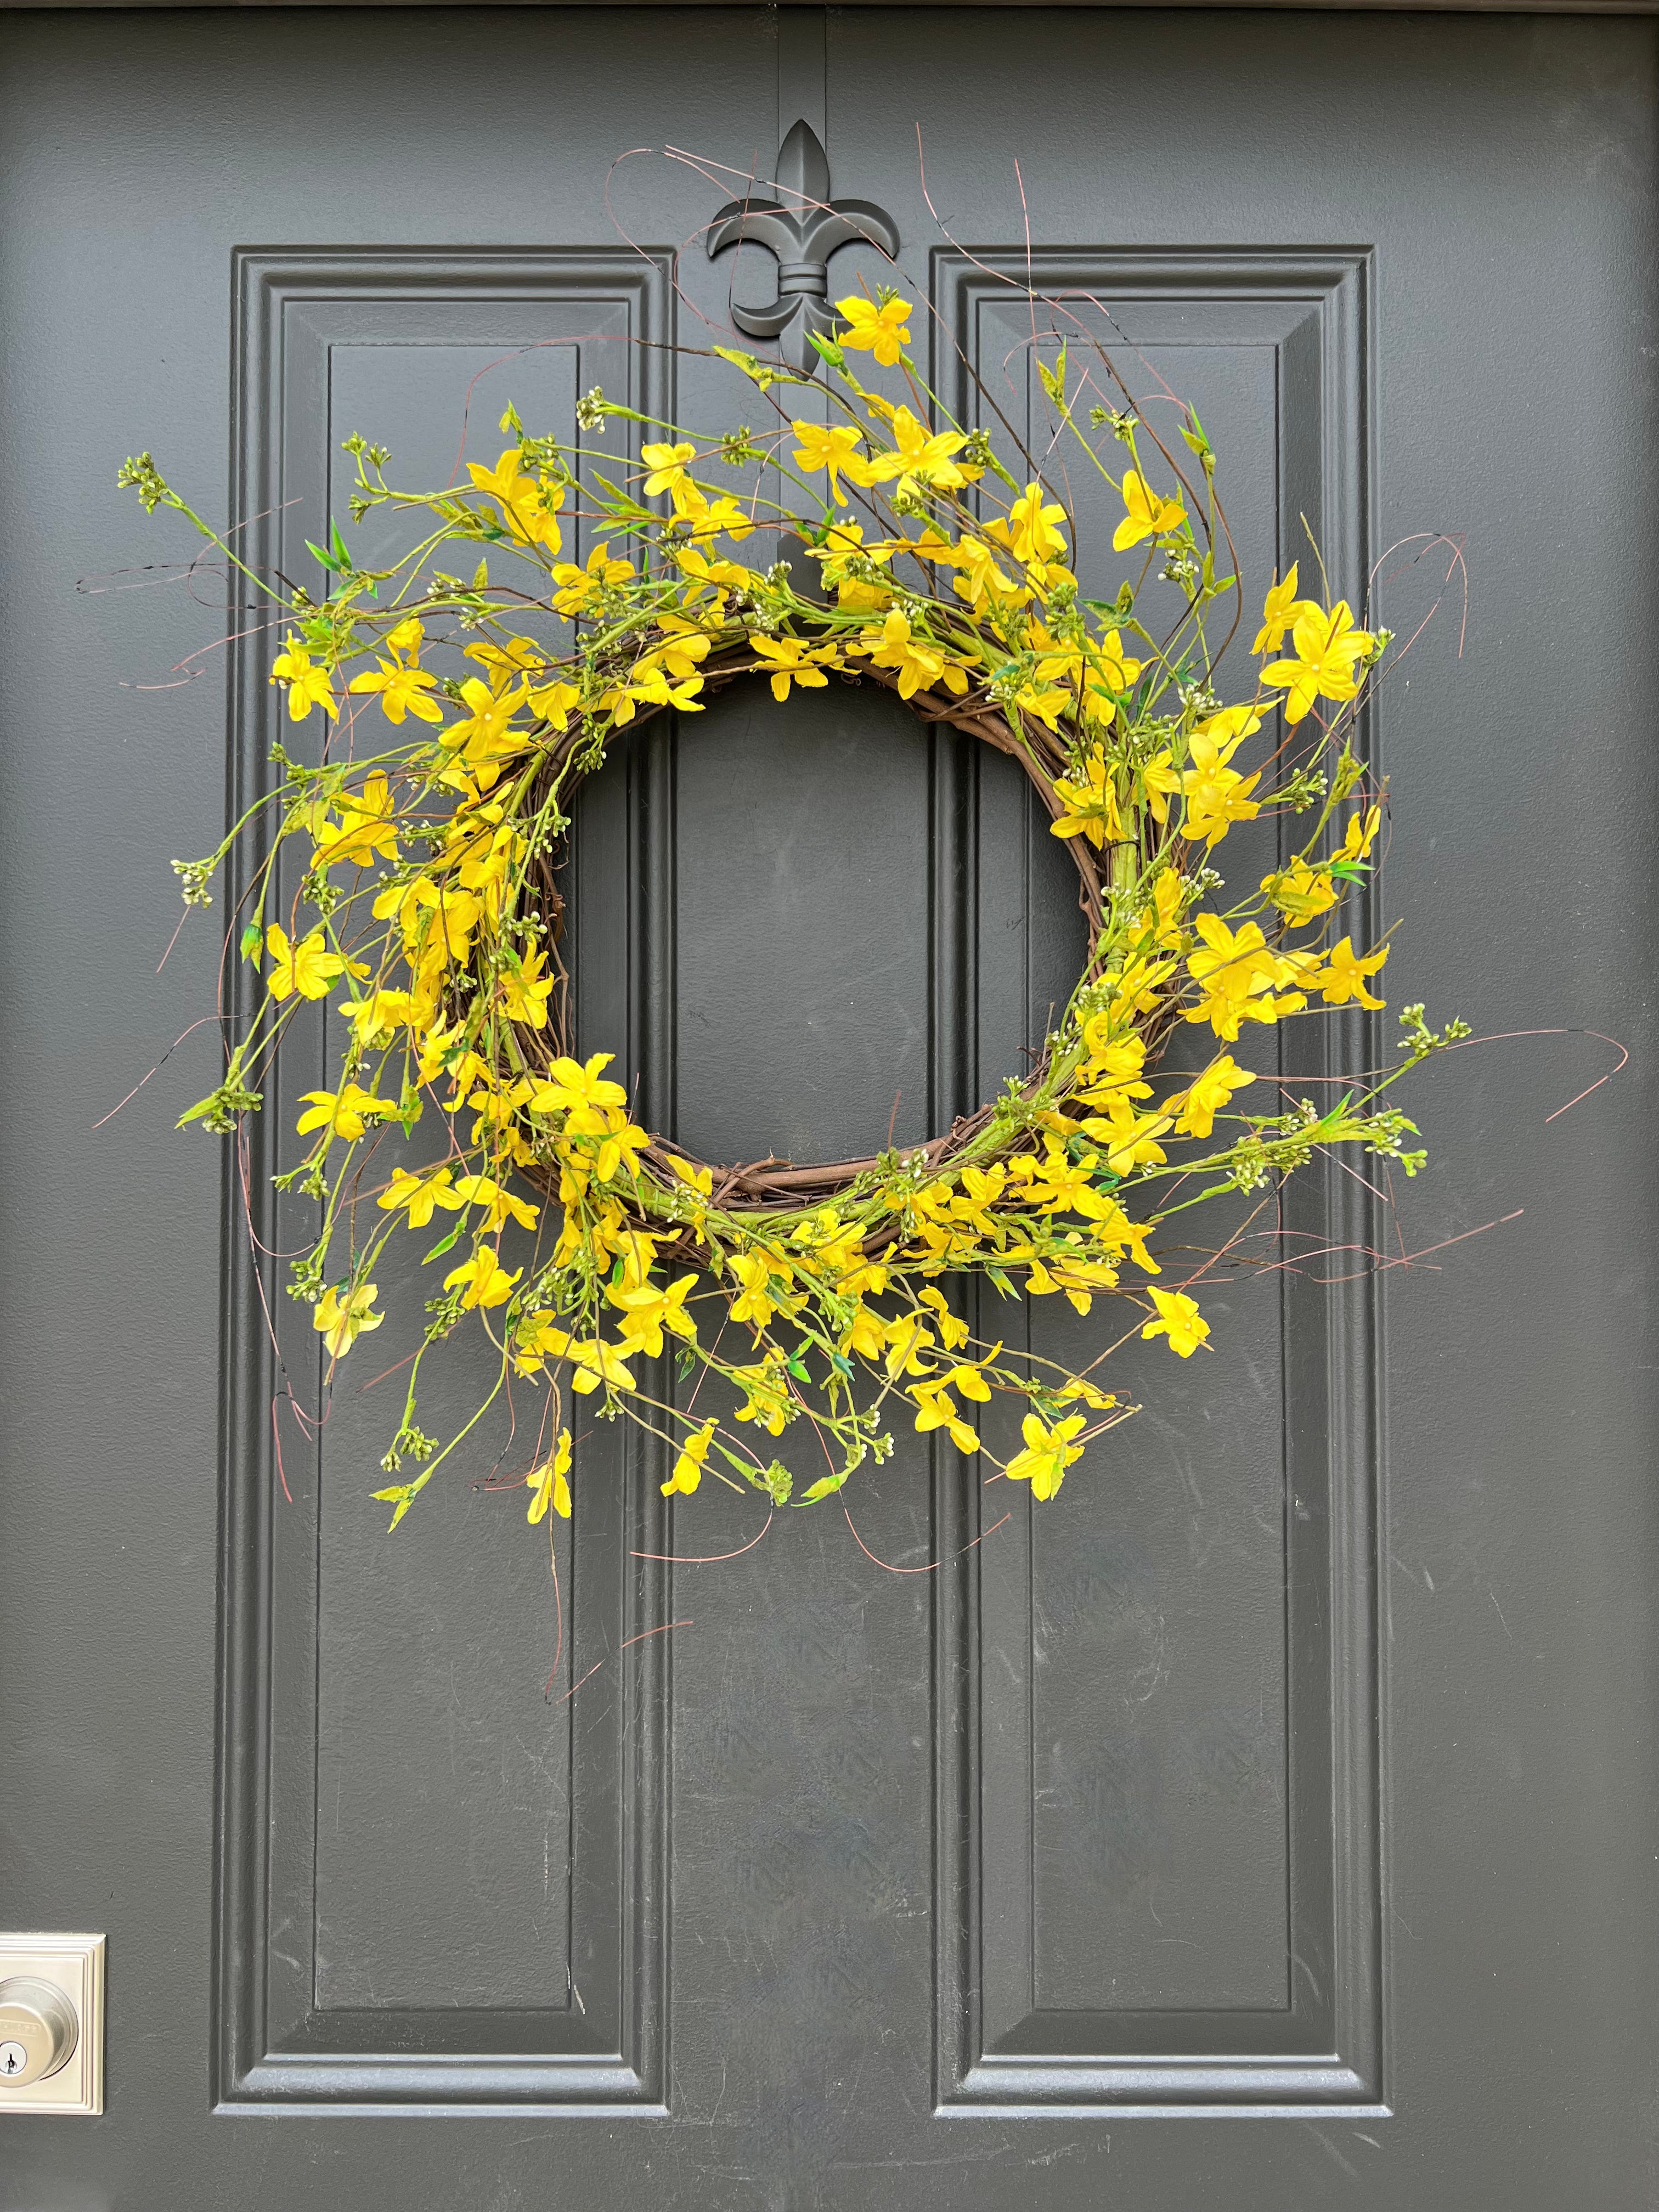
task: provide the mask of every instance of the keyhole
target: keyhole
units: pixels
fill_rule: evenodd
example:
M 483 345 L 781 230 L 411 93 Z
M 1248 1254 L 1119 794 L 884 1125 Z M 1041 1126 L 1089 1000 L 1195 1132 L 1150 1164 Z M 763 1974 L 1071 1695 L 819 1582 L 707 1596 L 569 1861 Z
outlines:
M 0 2044 L 0 2076 L 11 2077 L 21 2073 L 27 2063 L 27 2055 L 23 2045 L 9 2040 Z

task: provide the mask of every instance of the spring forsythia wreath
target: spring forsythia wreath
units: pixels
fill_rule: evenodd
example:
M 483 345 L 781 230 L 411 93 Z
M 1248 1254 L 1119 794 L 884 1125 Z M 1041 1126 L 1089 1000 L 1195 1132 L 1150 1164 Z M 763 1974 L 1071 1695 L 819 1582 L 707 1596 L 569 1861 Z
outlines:
M 1248 696 L 1217 695 L 1215 607 L 1238 608 L 1208 436 L 1188 409 L 1176 453 L 1133 408 L 1085 404 L 1111 367 L 1101 353 L 1070 392 L 1066 355 L 1040 369 L 1059 432 L 1122 504 L 1113 544 L 1141 568 L 1109 602 L 1089 598 L 1072 568 L 1073 523 L 1048 469 L 1006 467 L 988 434 L 952 422 L 915 365 L 902 297 L 843 300 L 838 339 L 821 343 L 831 398 L 797 415 L 805 380 L 739 352 L 723 356 L 776 417 L 766 432 L 683 428 L 587 393 L 573 447 L 527 431 L 509 407 L 500 459 L 437 493 L 395 489 L 385 451 L 355 436 L 354 521 L 380 509 L 409 522 L 405 557 L 368 571 L 331 526 L 325 598 L 245 571 L 278 630 L 270 672 L 310 758 L 278 746 L 274 821 L 234 933 L 264 991 L 215 1090 L 183 1118 L 228 1133 L 256 1110 L 282 1034 L 304 1001 L 331 1000 L 342 1037 L 333 1087 L 306 1093 L 297 1128 L 310 1147 L 277 1181 L 321 1205 L 315 1243 L 291 1266 L 291 1294 L 312 1305 L 329 1370 L 381 1322 L 375 1273 L 392 1236 L 414 1231 L 438 1277 L 384 1462 L 393 1524 L 501 1391 L 518 1378 L 548 1392 L 528 1510 L 570 1512 L 568 1395 L 644 1425 L 671 1449 L 668 1492 L 695 1492 L 706 1473 L 790 1500 L 794 1478 L 769 1447 L 797 1419 L 813 1425 L 831 1464 L 794 1502 L 832 1493 L 904 1421 L 988 1458 L 975 1410 L 1000 1393 L 1021 1401 L 1023 1443 L 1003 1471 L 1048 1499 L 1090 1437 L 1133 1410 L 1091 1377 L 973 1337 L 945 1285 L 975 1273 L 1001 1294 L 1133 1300 L 1139 1333 L 1188 1358 L 1209 1336 L 1200 1299 L 1165 1277 L 1154 1240 L 1170 1217 L 1224 1191 L 1252 1192 L 1336 1146 L 1418 1164 L 1410 1124 L 1380 1094 L 1443 1042 L 1408 1008 L 1401 1066 L 1317 1107 L 1272 1097 L 1236 1054 L 1249 1029 L 1355 1002 L 1369 1008 L 1388 946 L 1354 943 L 1341 908 L 1370 866 L 1381 805 L 1355 746 L 1357 701 L 1389 641 L 1285 574 L 1266 594 Z M 577 1059 L 558 871 L 576 787 L 620 732 L 664 708 L 689 714 L 741 674 L 768 678 L 772 692 L 872 682 L 1013 757 L 1075 859 L 1088 937 L 1083 969 L 1030 1072 L 936 1139 L 827 1166 L 705 1164 L 635 1120 L 609 1054 Z M 422 1361 L 468 1322 L 493 1344 L 494 1384 L 474 1417 L 447 1440 L 418 1425 Z M 1214 864 L 1234 825 L 1276 812 L 1303 817 L 1293 858 L 1231 894 Z M 121 471 L 148 507 L 178 507 L 240 568 L 233 541 L 204 525 L 143 454 Z M 720 1412 L 679 1409 L 665 1354 L 724 1378 Z M 1161 1048 L 1189 1024 L 1211 1047 L 1199 1073 L 1159 1079 Z M 606 460 L 602 437 L 617 416 L 646 429 L 636 470 Z M 195 905 L 253 817 L 202 862 L 174 863 Z M 1152 575 L 1179 591 L 1177 619 L 1152 625 L 1143 602 Z M 869 389 L 858 371 L 871 356 L 899 395 Z

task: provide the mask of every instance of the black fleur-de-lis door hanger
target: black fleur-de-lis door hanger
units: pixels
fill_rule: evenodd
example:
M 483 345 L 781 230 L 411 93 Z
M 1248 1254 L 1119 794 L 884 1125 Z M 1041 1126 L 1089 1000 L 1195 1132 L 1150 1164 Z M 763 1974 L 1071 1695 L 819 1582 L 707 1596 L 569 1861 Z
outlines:
M 775 255 L 778 264 L 775 301 L 758 308 L 733 302 L 731 313 L 737 328 L 750 337 L 778 340 L 783 358 L 796 372 L 810 376 L 820 363 L 810 337 L 830 337 L 836 319 L 829 305 L 829 258 L 844 245 L 869 242 L 895 258 L 900 244 L 896 227 L 886 212 L 870 202 L 849 199 L 830 200 L 830 171 L 824 147 L 805 119 L 796 121 L 778 152 L 775 186 L 793 208 L 775 200 L 747 197 L 720 209 L 708 228 L 708 249 L 710 258 L 743 240 L 762 244 Z

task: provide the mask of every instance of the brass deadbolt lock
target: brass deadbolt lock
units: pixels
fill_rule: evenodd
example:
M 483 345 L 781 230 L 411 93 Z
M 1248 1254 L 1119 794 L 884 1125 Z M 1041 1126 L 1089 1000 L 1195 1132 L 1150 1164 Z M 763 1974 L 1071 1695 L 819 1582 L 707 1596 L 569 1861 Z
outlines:
M 7 2087 L 21 2088 L 51 2077 L 64 2067 L 75 2051 L 79 2033 L 75 2008 L 62 1988 L 40 1977 L 23 1973 L 0 1980 L 0 2093 Z

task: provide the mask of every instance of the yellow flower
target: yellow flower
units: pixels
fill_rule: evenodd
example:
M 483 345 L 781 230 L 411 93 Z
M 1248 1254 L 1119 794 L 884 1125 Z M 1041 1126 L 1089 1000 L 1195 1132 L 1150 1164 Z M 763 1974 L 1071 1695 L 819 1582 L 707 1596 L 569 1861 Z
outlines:
M 1181 1133 L 1207 1139 L 1212 1133 L 1215 1114 L 1228 1108 L 1232 1093 L 1255 1080 L 1253 1072 L 1241 1069 L 1229 1054 L 1223 1054 L 1194 1081 L 1188 1090 L 1165 1101 L 1165 1111 L 1177 1115 L 1176 1127 Z
M 1171 1126 L 1166 1114 L 1138 1114 L 1124 1090 L 1107 1102 L 1105 1115 L 1090 1117 L 1082 1126 L 1087 1134 L 1107 1145 L 1107 1170 L 1116 1177 L 1127 1176 L 1137 1166 L 1161 1164 L 1168 1157 L 1156 1140 Z M 1074 1210 L 1091 1217 L 1099 1209 L 1109 1209 L 1112 1203 L 1085 1182 L 1068 1201 Z M 1092 1164 L 1092 1155 L 1085 1158 Z
M 788 697 L 792 681 L 804 688 L 824 688 L 828 682 L 823 665 L 840 666 L 833 646 L 823 646 L 809 649 L 803 641 L 792 637 L 774 639 L 755 633 L 749 641 L 754 651 L 770 665 L 770 686 L 774 697 L 781 702 Z
M 1158 946 L 1170 949 L 1178 948 L 1182 939 L 1180 916 L 1184 900 L 1183 879 L 1177 870 L 1166 866 L 1154 881 L 1152 903 L 1137 916 L 1139 927 L 1151 933 Z
M 308 1000 L 324 999 L 342 974 L 348 970 L 361 976 L 368 973 L 365 963 L 348 963 L 342 957 L 328 950 L 323 933 L 316 930 L 293 945 L 279 925 L 272 923 L 267 930 L 266 944 L 275 963 L 267 982 L 270 995 L 280 1002 L 296 992 Z
M 284 650 L 273 662 L 270 682 L 288 684 L 290 718 L 296 720 L 307 718 L 313 703 L 320 705 L 331 718 L 337 719 L 339 710 L 332 692 L 330 673 L 325 668 L 314 665 L 304 647 L 290 634 Z
M 1379 805 L 1374 805 L 1353 817 L 1347 824 L 1343 844 L 1333 859 L 1336 862 L 1358 862 L 1367 859 L 1381 825 L 1381 810 Z
M 394 1170 L 391 1184 L 376 1202 L 382 1211 L 406 1210 L 410 1227 L 424 1226 L 430 1223 L 434 1207 L 441 1206 L 447 1211 L 458 1211 L 464 1200 L 451 1187 L 450 1170 L 443 1167 L 430 1174 L 417 1176 L 399 1168 Z
M 675 489 L 687 479 L 687 465 L 697 458 L 694 443 L 646 443 L 641 447 L 641 458 L 649 471 L 644 484 L 644 494 L 648 496 Z
M 861 434 L 856 424 L 843 424 L 833 428 L 800 419 L 791 425 L 799 442 L 793 458 L 797 466 L 810 474 L 826 468 L 832 496 L 838 502 L 842 497 L 838 471 L 856 453 Z
M 996 556 L 991 546 L 979 538 L 964 534 L 947 556 L 937 552 L 932 556 L 957 568 L 952 589 L 976 611 L 988 602 L 1016 598 L 1023 601 L 1026 594 L 1016 592 L 1015 586 L 996 564 Z
M 1021 1423 L 1025 1448 L 1010 1461 L 1004 1471 L 1010 1480 L 1030 1480 L 1035 1498 L 1047 1500 L 1057 1493 L 1067 1468 L 1082 1455 L 1083 1446 L 1073 1441 L 1085 1427 L 1085 1417 L 1081 1414 L 1070 1415 L 1048 1426 L 1036 1413 L 1029 1413 Z
M 545 477 L 538 482 L 520 474 L 521 449 L 514 448 L 502 452 L 493 471 L 474 463 L 468 465 L 474 486 L 496 500 L 510 528 L 523 542 L 544 544 L 555 556 L 562 549 L 562 534 L 556 514 L 546 504 L 549 496 L 554 496 Z
M 1338 894 L 1329 874 L 1311 866 L 1305 859 L 1297 858 L 1288 870 L 1267 876 L 1261 881 L 1263 892 L 1291 922 L 1307 923 L 1337 904 Z
M 503 1008 L 508 1018 L 540 1029 L 545 1027 L 547 1001 L 555 983 L 554 975 L 542 974 L 547 958 L 544 947 L 535 945 L 521 957 L 517 969 L 504 965 L 497 979 Z
M 738 543 L 742 543 L 756 528 L 753 514 L 732 495 L 721 495 L 710 503 L 690 481 L 677 488 L 673 495 L 676 510 L 690 523 L 693 540 L 705 542 L 724 532 Z
M 1115 788 L 1109 777 L 1103 753 L 1098 747 L 1089 754 L 1082 779 L 1056 780 L 1053 789 L 1067 810 L 1051 825 L 1051 836 L 1065 838 L 1084 834 L 1097 848 L 1102 848 L 1108 839 L 1119 842 L 1124 836 Z
M 727 1267 L 740 1286 L 739 1295 L 730 1303 L 730 1316 L 733 1321 L 763 1329 L 773 1317 L 777 1307 L 769 1294 L 774 1271 L 765 1253 L 737 1254 L 729 1256 Z
M 495 1251 L 483 1247 L 470 1259 L 452 1270 L 444 1279 L 445 1289 L 464 1285 L 463 1310 L 493 1306 L 506 1303 L 522 1273 L 521 1268 L 508 1274 L 500 1265 Z
M 695 674 L 698 665 L 707 658 L 714 640 L 700 623 L 675 615 L 664 613 L 658 621 L 663 641 L 638 664 L 638 671 L 660 666 L 675 680 L 683 681 Z
M 526 699 L 521 690 L 496 694 L 482 678 L 468 678 L 461 686 L 461 696 L 471 714 L 442 732 L 441 744 L 474 772 L 480 790 L 493 787 L 505 762 L 528 749 L 529 736 L 512 726 L 512 718 Z
M 454 1185 L 454 1198 L 446 1203 L 478 1206 L 486 1208 L 484 1226 L 490 1231 L 501 1229 L 509 1217 L 526 1229 L 535 1230 L 541 1209 L 538 1206 L 521 1199 L 489 1176 L 472 1175 L 459 1179 Z
M 601 592 L 630 580 L 636 571 L 632 562 L 611 558 L 605 541 L 595 544 L 585 568 L 567 562 L 555 565 L 551 572 L 554 582 L 562 587 L 552 599 L 554 611 L 565 615 L 580 615 Z
M 1185 519 L 1185 510 L 1179 498 L 1165 500 L 1151 489 L 1135 471 L 1129 471 L 1123 478 L 1122 495 L 1127 513 L 1115 529 L 1113 542 L 1115 550 L 1122 551 L 1148 538 L 1172 532 Z
M 610 707 L 617 726 L 623 726 L 634 719 L 635 702 L 672 707 L 683 712 L 699 712 L 704 710 L 694 702 L 702 686 L 702 678 L 695 675 L 678 684 L 671 684 L 662 668 L 645 663 L 635 680 L 624 689 L 605 695 L 601 703 Z
M 1258 923 L 1248 922 L 1235 934 L 1217 915 L 1198 915 L 1194 924 L 1203 946 L 1188 956 L 1188 970 L 1206 992 L 1205 1000 L 1184 1016 L 1188 1022 L 1208 1021 L 1218 1036 L 1230 1042 L 1237 1039 L 1242 1021 L 1253 1020 L 1271 1024 L 1283 1014 L 1297 1010 L 1304 1002 L 1300 993 L 1276 998 L 1272 994 L 1279 985 L 1292 981 L 1299 971 L 1297 962 L 1269 951 Z
M 371 1282 L 349 1291 L 343 1302 L 333 1287 L 327 1289 L 318 1304 L 313 1316 L 313 1328 L 322 1334 L 330 1354 L 337 1359 L 345 1355 L 359 1334 L 377 1329 L 386 1316 L 369 1312 L 378 1287 Z
M 514 1339 L 515 1360 L 522 1373 L 538 1372 L 546 1357 L 569 1361 L 576 1370 L 571 1387 L 579 1395 L 591 1395 L 604 1383 L 628 1392 L 635 1389 L 634 1378 L 618 1354 L 618 1348 L 595 1340 L 578 1340 L 555 1324 L 551 1313 L 542 1310 L 521 1325 Z
M 1161 1334 L 1167 1337 L 1170 1349 L 1184 1358 L 1189 1357 L 1209 1337 L 1210 1330 L 1195 1301 L 1186 1294 L 1152 1288 L 1150 1294 L 1157 1310 L 1157 1317 L 1142 1327 L 1140 1336 L 1149 1340 Z
M 580 694 L 578 687 L 562 681 L 557 681 L 544 686 L 530 688 L 526 695 L 526 702 L 531 713 L 562 733 L 568 727 L 570 710 L 580 702 Z
M 584 1066 L 562 1056 L 554 1061 L 545 1079 L 536 1085 L 529 1102 L 532 1112 L 541 1115 L 568 1111 L 579 1108 L 621 1108 L 626 1105 L 627 1093 L 621 1085 L 602 1079 L 602 1070 L 611 1063 L 614 1054 L 602 1053 L 592 1055 Z
M 944 1387 L 956 1390 L 975 1402 L 988 1402 L 992 1395 L 990 1386 L 982 1371 L 983 1367 L 997 1357 L 1003 1346 L 1000 1341 L 979 1363 L 957 1364 L 944 1378 Z
M 1105 632 L 1084 669 L 1081 705 L 1085 716 L 1104 726 L 1111 722 L 1117 710 L 1117 695 L 1127 691 L 1139 679 L 1143 664 L 1122 652 L 1121 633 L 1115 628 Z
M 860 1358 L 872 1360 L 880 1356 L 884 1341 L 880 1320 L 860 1304 L 854 1313 L 850 1325 L 840 1341 L 839 1347 L 843 1356 L 854 1352 Z
M 1050 556 L 1065 552 L 1066 543 L 1064 534 L 1054 525 L 1066 515 L 1060 504 L 1045 504 L 1042 486 L 1031 482 L 1010 508 L 1006 527 L 1008 541 L 1017 558 L 1025 563 L 1046 562 Z
M 894 546 L 879 541 L 865 545 L 862 526 L 854 522 L 839 522 L 830 527 L 821 544 L 805 549 L 807 557 L 821 562 L 824 587 L 836 586 L 839 606 L 860 611 L 878 611 L 888 605 L 892 593 L 885 586 L 873 581 L 866 572 L 891 561 Z
M 911 343 L 908 321 L 911 310 L 910 303 L 896 297 L 879 307 L 872 301 L 855 295 L 836 302 L 837 312 L 849 327 L 837 334 L 844 349 L 872 350 L 878 365 L 896 366 L 902 349 Z
M 1364 957 L 1355 956 L 1349 936 L 1346 936 L 1326 955 L 1327 965 L 1311 978 L 1328 1004 L 1340 1006 L 1352 1002 L 1373 1010 L 1382 1007 L 1387 1002 L 1367 993 L 1364 979 L 1380 970 L 1389 957 L 1389 946 Z
M 525 1480 L 533 1493 L 527 1510 L 527 1520 L 533 1526 L 545 1517 L 550 1507 L 566 1520 L 571 1518 L 572 1503 L 568 1475 L 571 1462 L 572 1439 L 568 1431 L 561 1431 L 553 1456 L 529 1473 Z
M 918 483 L 946 490 L 961 489 L 981 472 L 959 465 L 951 457 L 967 443 L 965 437 L 954 432 L 929 434 L 924 424 L 906 406 L 890 409 L 874 400 L 872 406 L 881 406 L 896 439 L 895 448 L 863 460 L 849 454 L 842 465 L 852 481 L 866 487 L 896 480 L 894 498 L 911 492 Z
M 1279 650 L 1285 631 L 1293 624 L 1303 608 L 1297 599 L 1298 563 L 1293 562 L 1282 583 L 1276 578 L 1266 596 L 1263 611 L 1264 620 L 1251 648 L 1253 654 Z
M 1182 777 L 1182 789 L 1187 803 L 1182 834 L 1194 842 L 1202 839 L 1211 849 L 1228 834 L 1233 823 L 1254 819 L 1261 805 L 1249 796 L 1260 781 L 1261 770 L 1246 778 L 1227 766 L 1240 744 L 1261 727 L 1261 716 L 1248 706 L 1223 709 L 1194 727 L 1190 742 L 1191 767 Z
M 611 1287 L 606 1293 L 610 1302 L 620 1309 L 623 1316 L 621 1326 L 624 1352 L 630 1357 L 641 1349 L 651 1358 L 662 1355 L 664 1328 L 694 1345 L 696 1341 L 696 1323 L 684 1310 L 684 1299 L 698 1279 L 690 1272 L 662 1290 L 646 1281 L 635 1286 Z
M 324 866 L 343 863 L 368 866 L 377 856 L 395 861 L 398 856 L 394 807 L 387 776 L 378 769 L 368 777 L 360 793 L 343 795 L 340 823 L 318 848 L 318 860 Z
M 945 1301 L 945 1291 L 934 1290 L 930 1282 L 921 1296 L 921 1302 L 933 1312 L 933 1326 L 938 1331 L 938 1340 L 951 1352 L 967 1342 L 967 1323 L 959 1314 L 954 1314 Z M 973 1191 L 973 1181 L 978 1175 L 978 1168 L 963 1168 L 963 1186 Z M 929 1335 L 929 1345 L 934 1341 Z
M 781 1435 L 791 1418 L 792 1407 L 787 1395 L 782 1354 L 774 1347 L 758 1364 L 732 1368 L 731 1376 L 744 1394 L 744 1403 L 735 1413 L 737 1421 L 757 1421 L 775 1437 Z
M 1107 1411 L 1115 1407 L 1118 1402 L 1115 1394 L 1104 1393 L 1084 1376 L 1073 1376 L 1056 1393 L 1062 1401 L 1082 1403 L 1097 1411 Z
M 711 561 L 695 544 L 673 548 L 672 557 L 682 571 L 694 581 L 682 596 L 682 604 L 690 606 L 703 590 L 716 590 L 715 606 L 722 606 L 725 590 L 744 590 L 755 583 L 755 574 L 740 564 L 723 559 Z
M 304 1134 L 314 1128 L 327 1128 L 331 1133 L 354 1142 L 363 1135 L 370 1120 L 398 1116 L 398 1102 L 378 1097 L 354 1083 L 348 1083 L 339 1092 L 316 1091 L 301 1094 L 301 1100 L 311 1108 L 296 1123 L 296 1133 Z
M 665 1497 L 676 1493 L 690 1496 L 695 1493 L 701 1481 L 705 1461 L 717 1425 L 717 1418 L 711 1417 L 692 1435 L 686 1439 L 676 1460 L 669 1480 L 660 1486 L 661 1494 Z
M 980 1449 L 980 1440 L 970 1425 L 961 1418 L 943 1377 L 909 1386 L 908 1391 L 918 1407 L 915 1421 L 916 1432 L 925 1434 L 942 1427 L 946 1429 L 959 1452 L 969 1455 Z
M 870 656 L 873 665 L 897 671 L 900 697 L 909 699 L 920 689 L 942 681 L 955 696 L 963 696 L 969 687 L 965 672 L 958 663 L 950 660 L 943 650 L 914 635 L 909 621 L 901 610 L 894 609 L 887 616 L 882 629 L 866 629 L 848 651 Z
M 366 1047 L 386 1042 L 398 1028 L 414 1020 L 416 1009 L 412 994 L 401 989 L 376 990 L 365 999 L 347 1000 L 337 1010 L 352 1026 L 360 1043 Z
M 499 694 L 527 678 L 544 674 L 548 665 L 546 654 L 534 639 L 520 636 L 500 643 L 492 640 L 480 641 L 464 648 L 464 654 L 487 668 L 492 690 Z
M 1348 603 L 1341 600 L 1328 613 L 1311 604 L 1305 604 L 1297 617 L 1291 635 L 1297 658 L 1273 662 L 1262 671 L 1262 681 L 1286 690 L 1285 720 L 1293 726 L 1305 717 L 1320 696 L 1339 702 L 1353 699 L 1360 687 L 1354 665 L 1371 651 L 1374 641 L 1369 633 L 1355 629 Z
M 594 1158 L 593 1174 L 600 1183 L 609 1182 L 621 1171 L 631 1176 L 636 1175 L 636 1155 L 648 1148 L 651 1142 L 650 1133 L 619 1115 L 619 1126 L 605 1137 Z
M 1083 1040 L 1089 1056 L 1086 1072 L 1090 1085 L 1081 1095 L 1092 1103 L 1105 1103 L 1115 1091 L 1126 1089 L 1129 1096 L 1151 1096 L 1151 1087 L 1139 1081 L 1144 1068 L 1146 1045 L 1139 1033 L 1113 1034 L 1112 1016 L 1102 1012 L 1089 1018 L 1084 1027 Z
M 349 689 L 354 694 L 380 694 L 386 718 L 393 724 L 401 724 L 409 712 L 423 720 L 434 723 L 442 720 L 442 709 L 435 701 L 422 696 L 435 686 L 436 678 L 429 673 L 395 658 L 392 661 L 377 660 L 374 672 L 366 672 L 352 678 Z

